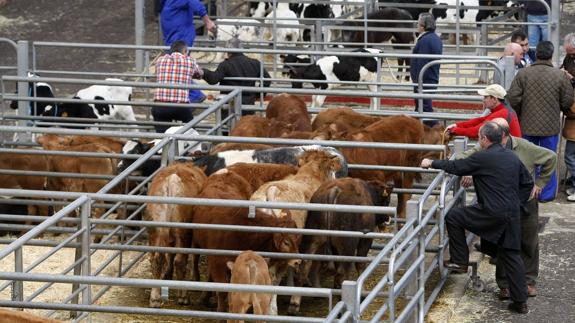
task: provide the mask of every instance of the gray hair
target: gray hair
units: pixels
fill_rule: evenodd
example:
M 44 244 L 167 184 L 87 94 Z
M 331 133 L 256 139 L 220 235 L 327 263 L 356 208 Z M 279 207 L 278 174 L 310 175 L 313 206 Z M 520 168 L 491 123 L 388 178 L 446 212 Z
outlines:
M 569 47 L 575 48 L 575 33 L 570 33 L 566 35 L 564 39 L 564 45 L 571 46 Z
M 502 141 L 503 130 L 497 123 L 493 122 L 487 122 L 480 128 L 479 133 L 479 135 L 482 136 L 486 137 L 490 142 L 495 144 L 503 142 Z
M 435 19 L 432 14 L 425 12 L 420 14 L 418 20 L 418 24 L 422 26 L 425 31 L 435 31 L 436 27 L 436 24 Z
M 225 45 L 225 48 L 238 49 L 244 48 L 243 47 L 243 45 L 241 41 L 236 37 L 233 37 L 227 41 Z

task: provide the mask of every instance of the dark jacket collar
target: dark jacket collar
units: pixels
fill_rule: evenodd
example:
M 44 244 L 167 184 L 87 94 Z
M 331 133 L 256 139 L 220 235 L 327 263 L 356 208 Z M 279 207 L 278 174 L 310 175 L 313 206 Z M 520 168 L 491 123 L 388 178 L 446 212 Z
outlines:
M 552 65 L 551 61 L 547 60 L 537 60 L 536 62 L 531 65 L 545 65 L 551 67 L 553 67 L 553 63 Z

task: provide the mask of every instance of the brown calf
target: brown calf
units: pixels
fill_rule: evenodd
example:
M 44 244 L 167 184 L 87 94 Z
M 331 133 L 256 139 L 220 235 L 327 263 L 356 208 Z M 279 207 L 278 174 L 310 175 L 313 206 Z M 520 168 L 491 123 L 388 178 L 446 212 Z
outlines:
M 231 272 L 231 276 L 230 283 L 235 284 L 266 285 L 272 286 L 268 265 L 264 259 L 256 253 L 252 251 L 244 251 L 236 258 L 235 262 L 228 261 L 227 265 Z M 253 313 L 257 315 L 265 315 L 269 314 L 272 297 L 272 295 L 268 293 L 240 292 L 230 292 L 228 297 L 229 309 L 229 313 L 244 314 L 253 306 Z M 227 320 L 231 323 L 243 323 L 243 320 Z
M 150 196 L 177 197 L 197 197 L 207 178 L 201 169 L 190 163 L 175 163 L 163 169 L 153 178 L 148 194 Z M 188 254 L 175 254 L 171 253 L 151 252 L 150 259 L 152 272 L 154 279 L 172 279 L 172 274 L 176 280 L 185 280 Z M 192 223 L 193 205 L 167 204 L 155 204 L 149 203 L 146 208 L 144 219 L 148 221 Z M 175 228 L 157 227 L 150 227 L 148 230 L 149 246 L 187 248 L 191 247 L 191 230 Z M 157 307 L 161 306 L 160 288 L 152 288 L 150 296 L 150 307 Z M 182 290 L 178 292 L 178 304 L 189 304 L 186 290 Z
M 219 230 L 194 230 L 193 235 L 194 246 L 207 249 L 278 251 L 282 252 L 297 253 L 300 240 L 300 235 L 277 233 L 273 234 L 267 233 L 235 232 Z M 237 173 L 226 169 L 221 170 L 211 175 L 204 186 L 199 197 L 204 198 L 231 199 L 248 200 L 259 183 L 280 178 L 294 172 L 287 168 L 276 168 L 271 164 L 244 164 L 245 169 L 250 167 L 267 168 L 268 172 L 260 171 L 257 179 L 252 178 L 248 181 Z M 249 218 L 247 208 L 208 206 L 195 206 L 193 214 L 193 223 L 240 225 L 295 228 L 295 224 L 287 212 L 281 219 L 257 210 L 254 218 Z M 208 276 L 211 281 L 224 283 L 229 281 L 229 273 L 226 267 L 226 262 L 234 258 L 219 256 L 207 256 Z M 218 292 L 218 311 L 225 311 L 225 301 L 226 293 Z M 197 257 L 194 257 L 194 277 L 199 277 Z M 257 173 L 244 171 L 244 175 Z M 281 169 L 286 172 L 281 174 Z
M 253 137 L 269 137 L 270 129 L 270 121 L 263 117 L 256 115 L 250 115 L 246 116 L 242 116 L 239 120 L 231 130 L 230 132 L 230 136 Z
M 305 102 L 297 96 L 291 94 L 283 93 L 274 97 L 268 104 L 266 110 L 266 118 L 270 120 L 274 120 L 282 124 L 285 129 L 290 129 L 286 132 L 297 131 L 304 131 L 308 132 L 312 130 L 310 118 Z M 272 137 L 278 137 L 285 133 L 284 129 L 278 130 L 279 127 L 272 127 L 270 135 Z

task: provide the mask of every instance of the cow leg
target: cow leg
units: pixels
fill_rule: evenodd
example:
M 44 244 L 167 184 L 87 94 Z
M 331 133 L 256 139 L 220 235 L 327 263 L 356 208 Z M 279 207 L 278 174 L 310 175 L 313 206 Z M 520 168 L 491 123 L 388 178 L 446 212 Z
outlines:
M 186 280 L 186 276 L 188 260 L 188 254 L 176 254 L 174 262 L 174 279 L 182 281 Z M 191 244 L 191 237 L 190 230 L 175 229 L 175 248 L 190 248 Z M 189 305 L 188 290 L 177 290 L 178 297 L 177 302 L 181 305 Z
M 214 282 L 219 283 L 229 283 L 229 276 L 227 267 L 225 262 L 230 258 L 220 257 L 208 257 L 208 271 Z M 216 292 L 218 306 L 217 308 L 218 312 L 226 312 L 227 310 L 226 302 L 227 293 L 223 292 Z
M 375 107 L 379 106 L 377 105 L 378 103 L 379 97 L 372 97 L 371 100 L 371 107 L 375 108 Z M 369 92 L 370 91 L 376 93 L 377 93 L 377 85 L 368 85 Z M 375 81 L 375 79 L 373 80 L 369 80 L 371 81 Z
M 323 104 L 326 98 L 326 96 L 324 95 L 315 95 L 313 96 L 312 97 L 312 108 L 318 108 L 322 107 Z
M 156 253 L 152 253 L 151 258 L 152 268 L 152 272 L 155 279 L 166 280 L 171 279 L 173 267 L 172 266 L 173 256 L 168 254 Z M 149 306 L 154 308 L 158 308 L 162 305 L 161 294 L 161 288 L 152 288 L 150 298 Z
M 360 239 L 358 243 L 357 249 L 356 256 L 362 257 L 366 257 L 371 247 L 372 243 L 372 239 Z M 355 263 L 356 270 L 358 275 L 360 275 L 366 267 L 367 263 L 363 262 L 359 262 Z
M 333 249 L 336 254 L 346 256 L 355 256 L 358 245 L 359 239 L 355 238 L 332 238 L 332 243 Z M 334 288 L 338 289 L 341 288 L 343 281 L 352 277 L 353 263 L 349 262 L 335 262 L 336 269 L 336 273 L 334 279 Z

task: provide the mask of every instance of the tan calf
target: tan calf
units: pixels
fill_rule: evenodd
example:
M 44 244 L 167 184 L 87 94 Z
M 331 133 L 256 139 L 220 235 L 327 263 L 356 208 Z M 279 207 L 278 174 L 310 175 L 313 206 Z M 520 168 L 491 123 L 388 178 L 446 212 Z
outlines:
M 207 178 L 201 169 L 190 163 L 175 163 L 161 170 L 153 179 L 148 194 L 150 196 L 177 197 L 197 197 Z M 171 279 L 173 274 L 175 280 L 186 280 L 188 254 L 180 254 L 152 252 L 150 258 L 152 272 L 154 279 Z M 145 221 L 192 223 L 193 205 L 167 204 L 156 204 L 148 203 L 144 216 Z M 164 247 L 190 248 L 192 239 L 191 230 L 175 228 L 159 227 L 148 228 L 149 246 Z M 161 307 L 161 301 L 160 288 L 152 288 L 150 296 L 150 307 Z M 178 304 L 189 304 L 186 290 L 182 290 L 178 292 Z
M 45 318 L 40 317 L 35 315 L 19 311 L 9 310 L 0 308 L 0 323 L 58 323 L 62 321 Z
M 231 272 L 231 276 L 230 283 L 235 284 L 266 285 L 271 287 L 272 283 L 267 263 L 261 256 L 252 251 L 244 251 L 236 258 L 235 262 L 230 261 L 226 263 Z M 228 296 L 229 308 L 229 313 L 244 314 L 251 308 L 253 308 L 253 313 L 257 315 L 264 315 L 269 314 L 272 295 L 268 293 L 240 292 L 230 292 Z M 245 322 L 242 320 L 228 320 L 228 322 L 235 323 Z

